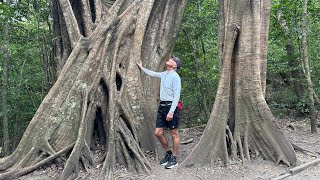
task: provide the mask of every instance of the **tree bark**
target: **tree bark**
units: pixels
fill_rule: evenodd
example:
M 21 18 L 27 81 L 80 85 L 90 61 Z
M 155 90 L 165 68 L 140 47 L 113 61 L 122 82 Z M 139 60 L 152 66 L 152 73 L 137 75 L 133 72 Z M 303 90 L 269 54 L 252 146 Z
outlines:
M 223 53 L 225 33 L 225 19 L 227 15 L 227 11 L 226 10 L 228 7 L 227 1 L 223 0 L 219 0 L 219 24 L 218 41 L 218 46 L 219 64 L 219 70 L 220 74 L 222 70 L 223 57 Z
M 261 156 L 265 159 L 272 160 L 278 163 L 282 162 L 288 165 L 296 165 L 296 155 L 290 143 L 273 120 L 273 116 L 264 98 L 264 82 L 261 78 L 265 78 L 264 69 L 264 65 L 266 56 L 267 40 L 267 29 L 269 18 L 261 18 L 269 11 L 270 1 L 266 0 L 244 0 L 234 1 L 228 0 L 223 2 L 227 8 L 219 8 L 224 10 L 225 20 L 219 22 L 224 22 L 225 30 L 225 35 L 222 44 L 222 60 L 221 74 L 215 102 L 204 133 L 199 142 L 182 164 L 182 166 L 191 166 L 212 163 L 219 159 L 227 165 L 230 158 L 235 159 L 240 156 L 242 162 L 249 161 L 253 155 L 257 156 Z
M 62 68 L 59 73 L 59 77 L 41 104 L 30 123 L 18 147 L 11 155 L 0 160 L 0 179 L 14 178 L 31 171 L 40 165 L 55 159 L 65 161 L 65 164 L 61 179 L 76 178 L 81 164 L 86 169 L 99 163 L 103 164 L 102 173 L 106 180 L 112 178 L 115 165 L 118 161 L 129 169 L 140 173 L 150 171 L 150 165 L 143 152 L 145 150 L 153 151 L 157 148 L 153 134 L 153 125 L 156 109 L 156 99 L 159 89 L 153 85 L 157 83 L 141 74 L 135 63 L 142 61 L 146 66 L 153 69 L 161 67 L 172 51 L 187 0 L 178 1 L 172 0 L 163 1 L 149 0 L 127 0 L 106 1 L 94 0 L 69 3 L 69 0 L 53 1 L 57 6 L 54 11 L 58 19 L 55 23 L 56 46 L 55 51 Z M 97 142 L 106 150 L 98 163 L 94 161 L 90 147 Z
M 4 40 L 3 49 L 3 56 L 4 54 L 2 69 L 3 67 L 2 84 L 2 104 L 3 128 L 3 145 L 4 155 L 8 155 L 10 152 L 10 145 L 8 119 L 8 98 L 7 100 L 8 94 L 8 74 L 9 68 L 8 64 L 9 60 L 9 25 L 8 18 L 6 18 L 7 20 L 5 23 L 4 31 L 3 36 Z M 11 2 L 7 1 L 7 5 L 9 6 Z
M 308 0 L 304 0 L 303 2 L 303 6 L 302 25 L 302 45 L 303 59 L 305 72 L 305 76 L 307 83 L 308 95 L 309 103 L 308 103 L 310 115 L 311 127 L 311 133 L 317 133 L 317 127 L 316 122 L 317 122 L 315 105 L 313 85 L 312 83 L 310 69 L 309 64 L 309 60 L 308 56 L 309 56 L 308 52 L 307 35 L 307 6 Z
M 268 41 L 269 28 L 270 16 L 270 1 L 266 0 L 262 2 L 260 7 L 261 9 L 261 13 L 260 18 L 261 16 L 261 20 L 260 40 L 260 62 L 261 60 L 260 67 L 260 75 L 262 90 L 264 98 L 265 96 L 266 91 L 266 87 L 267 67 L 267 61 Z

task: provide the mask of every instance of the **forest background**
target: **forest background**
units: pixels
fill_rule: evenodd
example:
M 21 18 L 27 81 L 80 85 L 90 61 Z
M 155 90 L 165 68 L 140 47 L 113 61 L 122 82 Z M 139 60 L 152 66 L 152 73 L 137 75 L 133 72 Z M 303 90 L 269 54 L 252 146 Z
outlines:
M 52 53 L 55 41 L 52 31 L 51 5 L 49 1 L 41 0 L 33 0 L 17 1 L 9 3 L 0 0 L 0 42 L 1 46 L 0 57 L 0 70 L 2 86 L 1 92 L 2 96 L 2 104 L 0 114 L 1 121 L 0 128 L 0 156 L 10 153 L 15 149 L 25 130 L 42 100 L 56 80 L 56 74 L 57 64 Z M 175 55 L 180 57 L 183 61 L 183 67 L 179 73 L 182 79 L 182 94 L 181 99 L 184 105 L 183 122 L 183 127 L 190 127 L 205 124 L 208 119 L 214 100 L 219 78 L 218 37 L 218 0 L 189 0 L 174 51 Z M 309 112 L 307 90 L 307 83 L 305 79 L 302 57 L 302 28 L 303 2 L 296 0 L 272 0 L 269 37 L 266 100 L 275 117 L 293 116 L 298 117 L 309 117 Z M 311 74 L 315 95 L 319 94 L 320 90 L 320 57 L 319 53 L 320 33 L 320 1 L 312 0 L 308 2 L 308 22 L 307 26 L 309 58 Z M 6 135 L 6 131 L 9 139 L 9 151 L 5 151 L 3 143 Z M 7 51 L 10 56 L 5 56 Z

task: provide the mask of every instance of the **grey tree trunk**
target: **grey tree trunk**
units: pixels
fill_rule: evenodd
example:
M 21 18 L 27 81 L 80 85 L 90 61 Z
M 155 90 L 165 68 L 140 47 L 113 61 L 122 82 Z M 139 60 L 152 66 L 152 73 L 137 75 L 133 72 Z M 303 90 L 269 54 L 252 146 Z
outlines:
M 312 83 L 310 69 L 309 64 L 309 60 L 308 56 L 309 56 L 308 52 L 307 35 L 307 6 L 308 0 L 304 0 L 303 3 L 303 7 L 302 26 L 302 47 L 304 67 L 305 72 L 305 76 L 307 83 L 308 95 L 309 101 L 308 105 L 309 107 L 311 126 L 311 133 L 317 133 L 317 129 L 316 120 L 317 122 L 316 114 L 316 110 L 315 105 L 313 85 Z
M 260 18 L 261 18 L 260 25 L 260 52 L 258 52 L 260 55 L 260 74 L 261 86 L 263 94 L 264 98 L 265 97 L 266 89 L 267 66 L 267 61 L 268 41 L 269 28 L 270 14 L 270 1 L 268 0 L 264 0 L 260 2 L 260 7 L 261 11 Z
M 4 154 L 7 155 L 10 153 L 10 148 L 9 150 L 10 144 L 9 136 L 8 117 L 8 102 L 7 104 L 8 98 L 7 100 L 8 94 L 8 75 L 9 67 L 8 69 L 9 55 L 9 25 L 8 18 L 5 24 L 3 36 L 4 37 L 3 52 L 3 62 L 2 69 L 3 67 L 2 84 L 2 107 L 3 127 L 3 146 Z M 7 5 L 9 5 L 9 1 L 7 1 Z
M 86 0 L 75 1 L 63 0 L 53 1 L 55 55 L 58 61 L 59 77 L 41 104 L 30 123 L 18 147 L 11 155 L 0 160 L 0 179 L 14 178 L 29 172 L 44 164 L 53 160 L 66 160 L 61 179 L 76 178 L 81 164 L 86 171 L 89 167 L 99 164 L 103 165 L 101 175 L 108 179 L 112 178 L 116 162 L 125 165 L 129 170 L 141 173 L 150 171 L 150 165 L 143 152 L 144 150 L 155 151 L 156 145 L 153 130 L 158 93 L 157 82 L 152 81 L 149 77 L 141 75 L 136 63 L 141 61 L 146 67 L 160 70 L 173 48 L 187 0 L 178 1 L 174 0 L 159 1 L 155 0 L 118 0 L 114 1 Z M 98 162 L 94 161 L 91 149 L 96 148 L 95 144 L 104 147 L 105 151 Z M 65 158 L 66 154 L 70 154 Z
M 220 19 L 220 26 L 223 25 L 225 30 L 224 36 L 220 35 L 219 38 L 223 38 L 223 42 L 218 46 L 222 48 L 221 53 L 222 57 L 221 74 L 215 102 L 204 133 L 199 142 L 191 153 L 182 164 L 182 166 L 191 166 L 212 163 L 218 159 L 222 160 L 227 164 L 230 158 L 234 159 L 240 157 L 242 161 L 250 161 L 251 156 L 260 156 L 265 159 L 272 160 L 278 163 L 282 162 L 288 165 L 296 165 L 296 155 L 290 143 L 274 122 L 273 116 L 264 98 L 265 80 L 264 82 L 268 32 L 270 0 L 253 0 L 251 1 L 243 0 L 236 1 L 228 0 L 219 2 L 224 4 L 220 6 L 220 10 L 223 10 L 224 19 Z

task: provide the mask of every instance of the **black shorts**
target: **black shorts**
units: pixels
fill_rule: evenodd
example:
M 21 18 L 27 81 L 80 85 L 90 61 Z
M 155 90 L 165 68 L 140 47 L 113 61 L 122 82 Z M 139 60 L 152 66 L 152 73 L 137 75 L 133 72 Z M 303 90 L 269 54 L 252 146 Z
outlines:
M 166 105 L 164 106 L 160 104 L 158 109 L 157 116 L 156 124 L 156 128 L 164 128 L 175 129 L 179 127 L 180 113 L 180 109 L 178 108 L 176 108 L 173 115 L 173 119 L 171 121 L 167 121 L 166 118 L 169 111 L 171 107 L 171 105 Z

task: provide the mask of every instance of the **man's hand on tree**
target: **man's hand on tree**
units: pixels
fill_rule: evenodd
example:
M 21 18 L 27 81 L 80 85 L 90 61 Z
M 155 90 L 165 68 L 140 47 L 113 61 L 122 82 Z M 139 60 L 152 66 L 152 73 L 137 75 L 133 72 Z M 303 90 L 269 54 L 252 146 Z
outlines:
M 168 113 L 166 119 L 167 121 L 171 121 L 173 118 L 173 113 Z
M 142 67 L 142 63 L 140 62 L 138 63 L 136 63 L 139 68 L 141 69 Z

